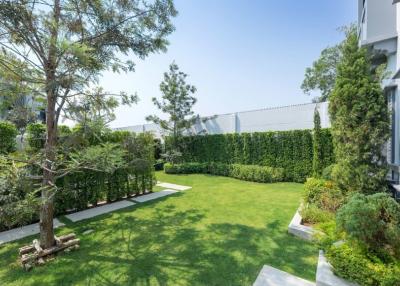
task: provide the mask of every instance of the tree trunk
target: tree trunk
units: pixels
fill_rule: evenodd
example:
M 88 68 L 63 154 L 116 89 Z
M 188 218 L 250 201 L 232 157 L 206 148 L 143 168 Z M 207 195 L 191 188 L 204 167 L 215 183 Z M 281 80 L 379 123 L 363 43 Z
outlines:
M 54 0 L 53 14 L 54 22 L 51 31 L 48 55 L 48 59 L 45 67 L 46 73 L 46 92 L 47 98 L 46 121 L 46 132 L 45 159 L 43 173 L 43 177 L 41 197 L 40 220 L 40 243 L 42 248 L 46 249 L 54 246 L 56 243 L 54 236 L 53 222 L 54 210 L 55 180 L 55 169 L 57 130 L 56 111 L 57 93 L 58 91 L 56 81 L 57 55 L 58 25 L 60 17 L 60 0 Z
M 53 224 L 54 208 L 54 193 L 55 189 L 54 166 L 56 155 L 55 151 L 56 143 L 56 132 L 57 128 L 55 120 L 55 99 L 54 90 L 50 89 L 48 92 L 47 97 L 46 126 L 47 131 L 45 149 L 45 158 L 43 174 L 43 179 L 41 196 L 42 202 L 40 212 L 40 242 L 42 247 L 46 249 L 55 245 Z

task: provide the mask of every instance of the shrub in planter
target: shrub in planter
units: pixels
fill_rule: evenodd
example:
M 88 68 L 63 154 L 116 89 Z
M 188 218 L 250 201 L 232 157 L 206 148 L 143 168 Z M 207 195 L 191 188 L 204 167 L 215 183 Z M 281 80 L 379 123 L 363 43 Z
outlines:
M 342 205 L 344 201 L 344 197 L 341 191 L 330 181 L 322 179 L 312 178 L 308 178 L 305 184 L 305 189 L 304 202 L 307 204 L 313 204 L 323 210 L 334 212 Z
M 16 137 L 18 133 L 16 128 L 14 124 L 5 121 L 1 121 L 0 124 L 0 139 L 1 137 L 0 144 L 0 154 L 6 154 L 12 152 L 16 150 Z
M 334 220 L 334 215 L 331 213 L 327 211 L 321 209 L 316 206 L 316 205 L 311 204 L 299 210 L 302 217 L 302 222 L 305 223 L 313 224 L 322 223 L 328 222 Z
M 339 245 L 333 245 L 327 250 L 326 254 L 329 261 L 333 266 L 335 274 L 345 279 L 358 283 L 359 285 L 372 286 L 393 286 L 400 285 L 400 267 L 398 263 L 384 263 L 377 257 L 371 257 L 371 254 L 367 254 L 360 248 L 355 245 L 350 245 L 347 243 Z
M 368 250 L 373 252 L 384 258 L 391 255 L 400 257 L 400 205 L 386 193 L 378 193 L 376 194 L 367 196 L 360 194 L 356 194 L 351 197 L 347 204 L 340 208 L 337 214 L 337 223 L 339 230 L 345 231 L 349 237 L 358 241 L 365 245 Z

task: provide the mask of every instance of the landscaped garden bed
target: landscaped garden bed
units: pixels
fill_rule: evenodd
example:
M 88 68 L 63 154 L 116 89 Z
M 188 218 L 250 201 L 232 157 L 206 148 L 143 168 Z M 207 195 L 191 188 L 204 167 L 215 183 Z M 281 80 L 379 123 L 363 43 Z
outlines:
M 230 178 L 205 175 L 168 175 L 157 172 L 157 178 L 161 181 L 194 187 L 190 190 L 143 205 L 139 204 L 113 213 L 76 223 L 65 222 L 66 226 L 56 231 L 58 236 L 73 232 L 80 238 L 80 250 L 66 255 L 59 255 L 55 261 L 47 263 L 45 267 L 37 267 L 28 273 L 21 269 L 17 262 L 18 253 L 16 249 L 32 241 L 31 237 L 5 245 L 0 248 L 0 280 L 7 285 L 32 285 L 40 283 L 52 285 L 87 285 L 88 281 L 95 284 L 110 283 L 121 285 L 143 284 L 194 285 L 251 285 L 255 280 L 262 266 L 266 264 L 311 281 L 315 279 L 318 251 L 316 247 L 288 234 L 287 227 L 302 195 L 302 185 L 294 183 L 261 184 L 242 181 Z M 75 262 L 79 260 L 79 272 Z M 93 230 L 88 234 L 84 234 L 88 229 Z

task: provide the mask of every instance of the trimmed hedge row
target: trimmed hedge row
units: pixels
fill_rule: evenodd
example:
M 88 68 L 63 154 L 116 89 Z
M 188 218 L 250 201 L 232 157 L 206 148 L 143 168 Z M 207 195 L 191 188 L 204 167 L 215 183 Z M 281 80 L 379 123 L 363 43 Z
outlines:
M 16 150 L 16 137 L 18 133 L 18 132 L 14 124 L 4 121 L 0 121 L 0 154 L 6 154 L 12 152 Z
M 255 133 L 204 135 L 183 137 L 180 143 L 183 162 L 217 162 L 227 164 L 237 164 L 267 166 L 285 169 L 285 181 L 304 182 L 306 178 L 312 175 L 313 149 L 313 145 L 312 130 L 295 130 L 293 131 L 286 131 Z M 321 157 L 322 169 L 334 163 L 334 159 L 333 146 L 331 134 L 329 129 L 322 129 L 321 132 L 322 159 Z M 170 146 L 168 138 L 166 142 L 166 147 Z
M 61 179 L 56 182 L 58 190 L 55 197 L 55 208 L 57 214 L 62 214 L 71 210 L 82 210 L 87 209 L 89 204 L 94 206 L 103 201 L 112 202 L 123 198 L 145 193 L 145 191 L 151 191 L 156 183 L 154 172 L 134 172 L 128 169 L 120 169 L 111 174 L 104 173 L 93 171 L 89 171 L 73 173 Z
M 193 163 L 189 163 L 177 164 L 173 165 L 168 163 L 164 165 L 164 169 L 165 173 L 170 174 L 186 174 L 201 173 L 208 174 L 231 177 L 243 180 L 255 182 L 269 183 L 276 182 L 280 182 L 284 180 L 284 170 L 281 168 L 276 168 L 265 166 L 248 165 L 232 164 L 232 165 L 221 163 Z

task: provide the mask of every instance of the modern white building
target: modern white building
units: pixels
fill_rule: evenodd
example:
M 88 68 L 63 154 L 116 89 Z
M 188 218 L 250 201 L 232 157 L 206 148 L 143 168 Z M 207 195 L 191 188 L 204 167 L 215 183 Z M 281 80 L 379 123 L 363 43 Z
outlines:
M 400 0 L 358 0 L 358 16 L 360 45 L 368 48 L 376 54 L 374 57 L 375 64 L 386 63 L 389 74 L 389 78 L 384 81 L 383 84 L 391 113 L 392 136 L 387 148 L 387 156 L 391 171 L 390 175 L 391 179 L 398 182 L 400 170 L 400 144 L 399 140 L 400 128 L 400 100 L 399 96 L 400 72 L 400 45 L 398 36 L 400 32 Z
M 321 119 L 321 127 L 326 128 L 330 127 L 330 122 L 328 112 L 328 102 L 321 103 L 312 103 L 302 104 L 280 107 L 269 108 L 218 115 L 201 118 L 191 129 L 188 133 L 193 134 L 213 134 L 236 133 L 247 133 L 273 131 L 282 131 L 308 129 L 312 129 L 314 126 L 313 118 L 315 109 L 318 109 Z M 115 130 L 126 130 L 134 132 L 153 132 L 158 137 L 162 137 L 162 132 L 158 126 L 154 124 L 146 124 L 117 128 Z

